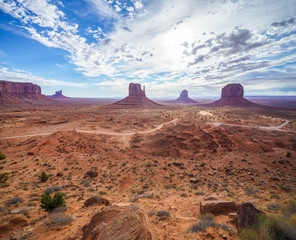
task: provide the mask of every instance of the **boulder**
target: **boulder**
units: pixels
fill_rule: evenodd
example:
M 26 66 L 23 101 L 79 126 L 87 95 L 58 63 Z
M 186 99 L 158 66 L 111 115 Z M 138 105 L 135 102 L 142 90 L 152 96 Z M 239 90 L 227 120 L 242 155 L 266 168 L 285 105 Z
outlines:
M 238 206 L 237 213 L 235 220 L 236 225 L 239 231 L 242 229 L 256 227 L 257 223 L 257 220 L 260 215 L 264 214 L 263 212 L 255 208 L 253 204 L 249 202 L 245 203 L 244 203 Z
M 108 200 L 104 198 L 97 196 L 93 197 L 92 197 L 88 199 L 84 202 L 84 206 L 87 207 L 94 205 L 103 205 L 108 206 L 110 204 Z
M 8 215 L 1 217 L 0 218 L 0 238 L 5 236 L 10 232 L 14 230 L 22 229 L 24 227 L 29 225 L 27 218 L 23 215 L 22 214 L 19 214 L 15 215 Z
M 200 204 L 200 213 L 211 213 L 215 215 L 222 215 L 227 214 L 231 212 L 235 212 L 237 211 L 237 207 L 235 203 L 231 201 L 219 200 L 209 200 L 207 201 L 201 201 Z
M 98 176 L 98 173 L 96 171 L 90 170 L 86 172 L 84 176 L 84 180 L 86 178 L 94 178 Z
M 130 83 L 129 86 L 129 95 L 125 98 L 113 104 L 118 105 L 126 105 L 135 106 L 148 105 L 155 106 L 159 105 L 148 98 L 146 97 L 145 88 L 145 86 L 143 90 L 141 89 L 141 85 L 137 83 Z
M 108 240 L 135 240 L 139 239 L 153 240 L 158 239 L 153 230 L 150 224 L 148 216 L 145 212 L 139 205 L 134 204 L 122 210 L 119 207 L 113 206 L 98 213 L 93 217 L 90 223 L 83 228 L 83 236 L 82 240 L 90 239 L 93 240 L 97 240 L 101 239 Z

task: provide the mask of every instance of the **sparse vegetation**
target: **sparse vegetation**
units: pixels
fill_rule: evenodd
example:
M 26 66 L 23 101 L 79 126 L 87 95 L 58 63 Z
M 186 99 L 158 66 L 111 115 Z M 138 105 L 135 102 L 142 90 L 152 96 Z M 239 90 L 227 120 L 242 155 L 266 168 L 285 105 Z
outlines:
M 289 158 L 291 157 L 291 153 L 289 152 L 287 152 L 286 157 L 290 157 Z
M 55 193 L 54 197 L 52 198 L 49 192 L 46 193 L 42 195 L 41 204 L 41 208 L 46 209 L 44 210 L 50 212 L 54 209 L 58 207 L 65 206 L 66 204 L 63 197 L 62 193 L 59 192 Z
M 50 222 L 49 224 L 55 227 L 57 227 L 69 225 L 73 222 L 73 218 L 69 215 L 63 214 L 65 213 L 58 212 L 56 213 L 52 213 L 50 216 Z
M 14 205 L 18 204 L 23 203 L 23 198 L 19 197 L 15 197 L 13 198 L 12 198 L 6 201 L 6 206 Z
M 46 182 L 48 180 L 49 176 L 43 171 L 41 174 L 40 178 L 41 182 Z
M 163 218 L 170 218 L 170 213 L 168 211 L 162 210 L 160 212 L 159 210 L 156 214 L 156 216 Z
M 2 160 L 6 158 L 6 155 L 4 153 L 0 152 L 0 160 Z
M 9 176 L 8 178 L 8 173 L 6 172 L 2 173 L 0 175 L 0 183 L 4 183 L 8 180 Z

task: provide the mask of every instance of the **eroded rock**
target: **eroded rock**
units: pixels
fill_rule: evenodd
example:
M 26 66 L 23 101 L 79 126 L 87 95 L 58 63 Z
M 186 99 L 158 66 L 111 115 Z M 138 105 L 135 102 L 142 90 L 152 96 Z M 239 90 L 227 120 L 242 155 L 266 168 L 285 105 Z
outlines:
M 231 212 L 236 212 L 237 210 L 237 206 L 234 202 L 230 201 L 220 200 L 210 200 L 206 201 L 201 201 L 200 204 L 200 212 L 203 213 L 211 213 L 215 215 L 220 215 L 227 214 Z

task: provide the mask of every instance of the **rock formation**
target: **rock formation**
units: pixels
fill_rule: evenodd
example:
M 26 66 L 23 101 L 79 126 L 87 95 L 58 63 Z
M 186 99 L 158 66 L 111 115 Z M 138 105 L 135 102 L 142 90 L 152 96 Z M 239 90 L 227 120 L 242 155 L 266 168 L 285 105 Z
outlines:
M 251 102 L 244 98 L 244 90 L 242 85 L 240 84 L 234 83 L 226 85 L 222 90 L 221 99 L 218 100 L 210 104 L 208 104 L 208 106 L 217 107 L 229 106 L 240 107 L 253 107 L 257 106 L 256 104 Z
M 188 92 L 187 90 L 183 90 L 180 95 L 180 97 L 173 101 L 169 101 L 167 102 L 176 103 L 184 103 L 186 104 L 191 103 L 195 103 L 197 102 L 188 97 Z
M 40 86 L 36 85 L 37 84 L 28 83 L 12 82 L 0 80 L 0 102 L 3 103 L 16 103 L 25 101 L 36 100 L 47 100 L 49 99 L 45 96 L 41 94 L 41 90 Z
M 54 95 L 49 96 L 50 98 L 55 99 L 68 98 L 64 96 L 61 89 L 60 91 L 59 91 L 56 91 Z
M 201 201 L 200 204 L 200 212 L 203 213 L 211 213 L 215 215 L 221 215 L 237 211 L 237 207 L 235 203 L 231 201 L 219 200 L 209 200 L 207 201 Z
M 118 105 L 129 105 L 133 106 L 150 105 L 160 105 L 156 103 L 147 98 L 145 92 L 145 86 L 143 90 L 141 89 L 141 85 L 137 83 L 130 83 L 129 86 L 129 95 L 125 98 L 113 104 Z
M 83 235 L 82 240 L 95 240 L 102 239 L 106 240 L 119 239 L 139 239 L 154 240 L 158 239 L 153 230 L 150 222 L 149 218 L 144 210 L 138 205 L 134 204 L 124 209 L 120 209 L 119 207 L 113 206 L 107 208 L 95 214 L 91 220 L 91 222 L 83 227 Z

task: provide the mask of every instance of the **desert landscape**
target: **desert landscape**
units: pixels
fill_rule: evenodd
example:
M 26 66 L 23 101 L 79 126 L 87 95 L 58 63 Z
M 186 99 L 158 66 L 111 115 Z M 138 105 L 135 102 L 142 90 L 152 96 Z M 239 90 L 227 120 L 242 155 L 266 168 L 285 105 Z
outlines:
M 242 107 L 243 89 L 241 85 L 228 85 L 222 92 L 223 104 L 229 102 L 229 106 L 217 107 L 210 104 L 200 105 L 164 105 L 155 103 L 147 98 L 140 84 L 130 84 L 129 95 L 125 100 L 108 103 L 101 100 L 79 103 L 79 100 L 43 100 L 47 97 L 29 96 L 24 102 L 24 95 L 6 93 L 6 101 L 9 95 L 12 101 L 22 101 L 22 104 L 7 104 L 2 101 L 1 110 L 0 142 L 1 162 L 0 234 L 2 239 L 245 239 L 241 233 L 246 227 L 252 227 L 257 212 L 276 216 L 287 224 L 281 239 L 293 239 L 295 219 L 296 161 L 296 111 L 292 108 L 282 108 L 253 104 Z M 65 204 L 47 211 L 41 207 L 42 197 L 47 193 L 52 196 L 57 192 L 62 194 Z
M 296 0 L 271 1 L 267 0 L 85 0 L 81 1 L 51 0 L 0 0 L 0 240 L 280 240 L 296 240 Z

